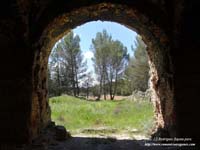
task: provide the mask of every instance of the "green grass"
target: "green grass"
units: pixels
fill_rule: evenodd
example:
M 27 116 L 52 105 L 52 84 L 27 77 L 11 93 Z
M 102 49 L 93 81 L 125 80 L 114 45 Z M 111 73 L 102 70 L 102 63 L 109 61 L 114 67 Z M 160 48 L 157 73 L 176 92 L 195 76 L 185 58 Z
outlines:
M 118 130 L 123 130 L 135 128 L 139 130 L 140 132 L 145 133 L 153 127 L 154 123 L 153 124 L 154 116 L 153 107 L 151 103 L 146 101 L 140 102 L 135 102 L 127 100 L 116 101 L 104 100 L 96 102 L 94 101 L 89 101 L 80 99 L 70 96 L 62 96 L 58 97 L 54 97 L 49 100 L 51 108 L 52 114 L 52 120 L 56 122 L 56 124 L 63 125 L 73 134 L 78 130 L 86 128 L 92 128 L 103 127 L 114 128 Z

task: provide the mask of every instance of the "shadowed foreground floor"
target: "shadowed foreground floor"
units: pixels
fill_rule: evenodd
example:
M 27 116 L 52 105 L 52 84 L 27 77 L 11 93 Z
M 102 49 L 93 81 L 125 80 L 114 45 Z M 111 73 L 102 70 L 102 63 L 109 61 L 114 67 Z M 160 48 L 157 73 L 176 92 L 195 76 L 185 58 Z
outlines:
M 31 149 L 34 150 L 147 150 L 183 150 L 196 150 L 196 148 L 194 147 L 178 147 L 176 146 L 172 147 L 150 146 L 147 145 L 151 144 L 156 142 L 145 140 L 118 140 L 110 138 L 104 139 L 106 138 L 96 138 L 78 137 L 73 137 L 63 141 L 54 141 L 54 142 L 49 144 L 49 145 L 42 144 L 37 145 L 33 145 Z
M 54 126 L 50 127 L 43 131 L 43 132 L 39 137 L 35 139 L 31 145 L 19 148 L 19 146 L 17 150 L 196 150 L 199 148 L 190 146 L 191 147 L 181 146 L 183 147 L 177 146 L 161 146 L 158 145 L 156 146 L 152 144 L 162 144 L 155 141 L 149 140 L 141 140 L 123 139 L 119 139 L 111 137 L 108 136 L 107 138 L 103 137 L 79 137 L 81 136 L 72 137 L 69 132 L 66 131 L 64 127 L 60 126 Z

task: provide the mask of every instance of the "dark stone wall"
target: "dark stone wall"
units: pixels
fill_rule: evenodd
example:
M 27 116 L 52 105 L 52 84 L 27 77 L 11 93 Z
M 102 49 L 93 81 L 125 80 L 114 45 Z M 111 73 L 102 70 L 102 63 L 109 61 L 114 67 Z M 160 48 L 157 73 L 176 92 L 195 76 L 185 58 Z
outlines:
M 198 15 L 200 3 L 199 1 L 184 1 L 184 9 L 181 14 L 180 25 L 178 31 L 180 31 L 176 35 L 174 40 L 178 43 L 174 43 L 173 55 L 174 59 L 175 81 L 175 96 L 177 112 L 178 129 L 181 136 L 194 137 L 199 140 L 200 132 L 200 127 L 199 129 L 200 124 L 198 120 L 200 112 L 199 105 L 200 107 L 200 98 L 199 94 L 200 90 L 200 64 L 199 60 L 200 56 L 200 37 L 199 39 L 200 30 L 199 28 L 200 24 L 198 20 L 200 19 L 199 15 Z
M 54 0 L 45 0 L 41 1 L 33 0 L 8 0 L 4 3 L 2 2 L 0 6 L 0 47 L 1 51 L 0 64 L 0 118 L 0 143 L 23 143 L 30 142 L 32 138 L 38 135 L 42 129 L 47 125 L 50 120 L 50 115 L 47 97 L 47 90 L 45 86 L 45 68 L 35 62 L 47 63 L 47 61 L 40 59 L 44 57 L 36 57 L 44 54 L 40 50 L 44 44 L 49 42 L 47 38 L 41 42 L 40 40 L 42 35 L 52 21 L 60 15 L 82 7 L 105 2 L 111 2 L 116 4 L 125 3 L 130 7 L 134 9 L 148 17 L 147 25 L 151 21 L 161 28 L 169 38 L 168 44 L 170 48 L 170 53 L 172 57 L 172 62 L 165 63 L 174 69 L 166 71 L 172 73 L 173 78 L 169 77 L 166 81 L 174 92 L 174 99 L 168 103 L 167 99 L 161 101 L 162 111 L 167 112 L 172 106 L 176 113 L 171 113 L 170 117 L 164 113 L 164 119 L 168 123 L 173 124 L 166 127 L 167 131 L 176 130 L 178 136 L 197 137 L 200 135 L 198 116 L 200 112 L 198 108 L 200 102 L 199 98 L 200 82 L 200 74 L 199 63 L 200 53 L 199 49 L 200 43 L 198 35 L 200 34 L 198 21 L 199 19 L 198 14 L 199 2 L 193 0 L 189 1 L 179 0 L 129 0 L 125 1 L 117 0 L 69 0 L 71 1 L 62 0 L 58 1 Z M 165 81 L 158 79 L 159 85 L 164 85 Z M 76 23 L 69 24 L 70 28 L 76 27 Z M 160 36 L 159 31 L 156 35 Z M 166 39 L 160 39 L 161 41 Z
M 1 5 L 0 8 L 0 52 L 1 50 L 0 59 L 0 66 L 1 70 L 0 77 L 0 122 L 0 142 L 11 142 L 9 143 L 18 142 L 23 142 L 29 139 L 29 135 L 27 126 L 31 107 L 30 105 L 31 101 L 31 79 L 32 77 L 31 62 L 33 51 L 32 53 L 31 46 L 25 41 L 24 34 L 24 26 L 19 15 L 15 4 L 10 1 L 6 1 L 7 3 Z
M 175 135 L 175 131 L 173 130 L 175 123 L 171 116 L 174 116 L 173 89 L 173 72 L 171 63 L 170 48 L 170 44 L 169 39 L 167 35 L 164 30 L 163 30 L 153 22 L 152 18 L 141 12 L 136 8 L 132 6 L 128 7 L 125 5 L 109 3 L 102 3 L 83 7 L 57 17 L 53 20 L 49 24 L 45 29 L 41 37 L 37 43 L 43 43 L 38 45 L 38 49 L 36 52 L 36 59 L 34 62 L 34 66 L 33 70 L 35 70 L 34 77 L 33 76 L 34 81 L 41 81 L 46 80 L 46 76 L 44 76 L 46 73 L 46 69 L 41 68 L 45 68 L 48 60 L 48 56 L 55 42 L 65 35 L 69 31 L 73 28 L 86 22 L 95 20 L 114 21 L 122 24 L 128 27 L 133 30 L 136 30 L 142 37 L 145 42 L 148 46 L 148 53 L 150 61 L 152 88 L 154 92 L 152 96 L 153 101 L 155 108 L 156 126 L 163 129 L 168 131 L 170 135 Z M 36 82 L 35 86 L 40 85 L 44 85 L 36 89 L 35 92 L 42 91 L 45 86 L 44 82 L 39 84 Z M 38 99 L 41 97 L 43 98 L 39 101 L 45 101 L 44 93 L 42 92 L 42 96 L 35 94 L 33 99 Z M 165 23 L 168 24 L 166 20 L 165 19 Z

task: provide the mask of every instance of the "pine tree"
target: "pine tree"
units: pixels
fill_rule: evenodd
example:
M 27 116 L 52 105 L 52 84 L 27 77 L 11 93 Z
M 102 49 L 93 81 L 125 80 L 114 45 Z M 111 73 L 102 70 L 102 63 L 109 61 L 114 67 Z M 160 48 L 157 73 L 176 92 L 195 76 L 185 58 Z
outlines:
M 93 84 L 94 78 L 92 76 L 92 72 L 88 72 L 85 77 L 84 80 L 85 78 L 83 85 L 83 86 L 86 90 L 86 97 L 88 100 L 89 97 L 90 89 L 92 86 L 92 82 Z
M 52 71 L 54 78 L 55 83 L 59 88 L 56 89 L 60 92 L 58 93 L 64 93 L 71 94 L 75 96 L 78 96 L 80 91 L 79 87 L 79 83 L 80 81 L 83 77 L 87 69 L 86 66 L 86 62 L 83 62 L 83 57 L 81 52 L 79 42 L 80 44 L 80 39 L 78 35 L 75 36 L 73 32 L 69 32 L 66 36 L 63 37 L 60 41 L 54 48 L 50 56 L 50 63 L 53 64 L 54 68 Z
M 95 71 L 97 75 L 99 82 L 99 94 L 98 98 L 99 100 L 103 91 L 104 97 L 104 99 L 106 99 L 107 91 L 106 85 L 107 81 L 107 65 L 109 60 L 108 55 L 109 48 L 109 44 L 111 41 L 112 37 L 108 35 L 107 31 L 105 30 L 104 30 L 101 32 L 96 33 L 96 35 L 95 39 L 92 39 L 92 47 L 94 54 L 93 62 L 94 62 L 95 67 Z
M 103 32 L 98 32 L 96 35 L 95 39 L 92 40 L 92 46 L 94 54 L 94 57 L 93 62 L 94 60 L 96 74 L 98 75 L 99 85 L 100 83 L 99 95 L 99 99 L 103 90 L 104 98 L 105 99 L 106 99 L 107 91 L 109 91 L 111 101 L 112 100 L 113 100 L 116 93 L 117 87 L 117 83 L 118 79 L 122 76 L 127 60 L 128 56 L 127 52 L 127 48 L 123 46 L 123 44 L 119 41 L 112 40 L 112 37 L 108 34 L 106 30 L 101 31 Z
M 141 37 L 139 36 L 137 36 L 136 39 L 136 46 L 135 50 L 132 46 L 132 50 L 134 51 L 134 57 L 131 58 L 128 66 L 125 73 L 127 80 L 127 84 L 129 85 L 129 89 L 132 91 L 135 90 L 146 91 L 147 87 L 148 89 L 149 71 L 149 67 L 147 54 L 146 47 L 145 43 L 143 42 Z

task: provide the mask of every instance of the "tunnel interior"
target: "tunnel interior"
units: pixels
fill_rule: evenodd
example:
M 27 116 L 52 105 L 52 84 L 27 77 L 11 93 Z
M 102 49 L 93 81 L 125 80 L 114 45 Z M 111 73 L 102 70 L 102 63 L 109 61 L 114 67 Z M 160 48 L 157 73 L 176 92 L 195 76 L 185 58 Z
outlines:
M 148 52 L 150 60 L 151 76 L 151 86 L 154 92 L 153 97 L 157 122 L 157 126 L 161 128 L 166 128 L 163 120 L 165 116 L 166 111 L 168 112 L 166 126 L 171 126 L 174 124 L 170 118 L 173 113 L 173 101 L 172 103 L 173 95 L 173 86 L 171 82 L 172 74 L 170 78 L 169 75 L 172 73 L 171 64 L 166 64 L 171 62 L 168 52 L 169 47 L 164 45 L 167 45 L 167 37 L 159 28 L 152 24 L 151 29 L 141 23 L 143 20 L 135 20 L 137 14 L 126 7 L 125 9 L 123 6 L 104 3 L 89 7 L 82 8 L 72 12 L 68 14 L 63 15 L 57 19 L 57 18 L 52 22 L 44 32 L 45 33 L 41 36 L 46 38 L 41 40 L 49 41 L 42 46 L 41 50 L 36 58 L 34 74 L 37 79 L 33 79 L 41 83 L 34 82 L 36 88 L 37 87 L 41 89 L 34 89 L 36 90 L 33 98 L 35 102 L 39 101 L 38 104 L 33 103 L 32 107 L 36 107 L 39 108 L 39 102 L 47 102 L 47 93 L 43 93 L 46 91 L 46 74 L 48 57 L 51 50 L 55 42 L 54 41 L 68 32 L 72 29 L 70 25 L 71 23 L 75 22 L 74 25 L 75 26 L 79 25 L 88 21 L 96 20 L 100 19 L 105 20 L 110 20 L 119 22 L 133 29 L 136 27 L 139 32 L 143 37 L 148 46 Z M 37 117 L 35 117 L 35 110 L 33 113 L 33 122 L 40 122 L 39 120 L 35 121 L 34 119 L 40 119 Z M 167 107 L 165 104 L 160 104 L 161 102 L 165 103 L 165 99 L 168 99 Z M 44 111 L 42 115 L 46 113 L 45 107 L 40 111 Z M 133 21 L 127 22 L 131 17 Z M 162 80 L 162 82 L 158 84 L 158 80 Z M 43 118 L 47 117 L 45 120 L 48 121 L 48 117 L 44 116 Z M 93 16 L 90 12 L 94 12 L 96 10 Z M 138 18 L 145 18 L 145 16 L 141 17 L 138 16 Z M 36 93 L 39 91 L 45 91 L 40 93 Z M 163 106 L 167 108 L 167 110 L 164 110 Z M 37 128 L 34 134 L 37 134 Z M 126 9 L 127 13 L 122 10 Z M 83 13 L 83 16 L 79 15 Z M 152 29 L 154 31 L 148 31 Z M 158 36 L 162 40 L 158 39 Z M 36 86 L 39 84 L 41 86 Z M 40 116 L 41 114 L 36 115 Z M 44 124 L 42 121 L 42 125 Z
M 63 0 L 58 2 L 45 0 L 40 2 L 34 1 L 15 0 L 17 1 L 7 1 L 0 10 L 0 37 L 2 52 L 2 56 L 0 65 L 2 71 L 0 81 L 0 94 L 1 98 L 0 105 L 0 116 L 3 121 L 0 125 L 0 138 L 2 143 L 10 143 L 14 144 L 19 143 L 29 143 L 41 133 L 51 122 L 51 114 L 48 102 L 47 75 L 47 70 L 48 58 L 51 50 L 56 41 L 65 35 L 72 29 L 87 22 L 97 20 L 118 22 L 139 33 L 148 47 L 147 51 L 150 60 L 151 72 L 151 86 L 154 91 L 153 97 L 158 130 L 154 136 L 173 137 L 189 137 L 197 139 L 200 134 L 199 123 L 195 122 L 199 112 L 198 108 L 199 100 L 200 79 L 199 78 L 198 59 L 200 55 L 199 49 L 199 40 L 198 36 L 199 30 L 197 20 L 197 13 L 199 2 L 192 1 L 188 2 L 183 0 L 179 1 L 169 1 L 165 0 L 157 1 L 152 0 L 142 1 L 131 1 L 121 2 L 116 0 L 100 1 L 92 1 L 88 0 L 68 2 Z

